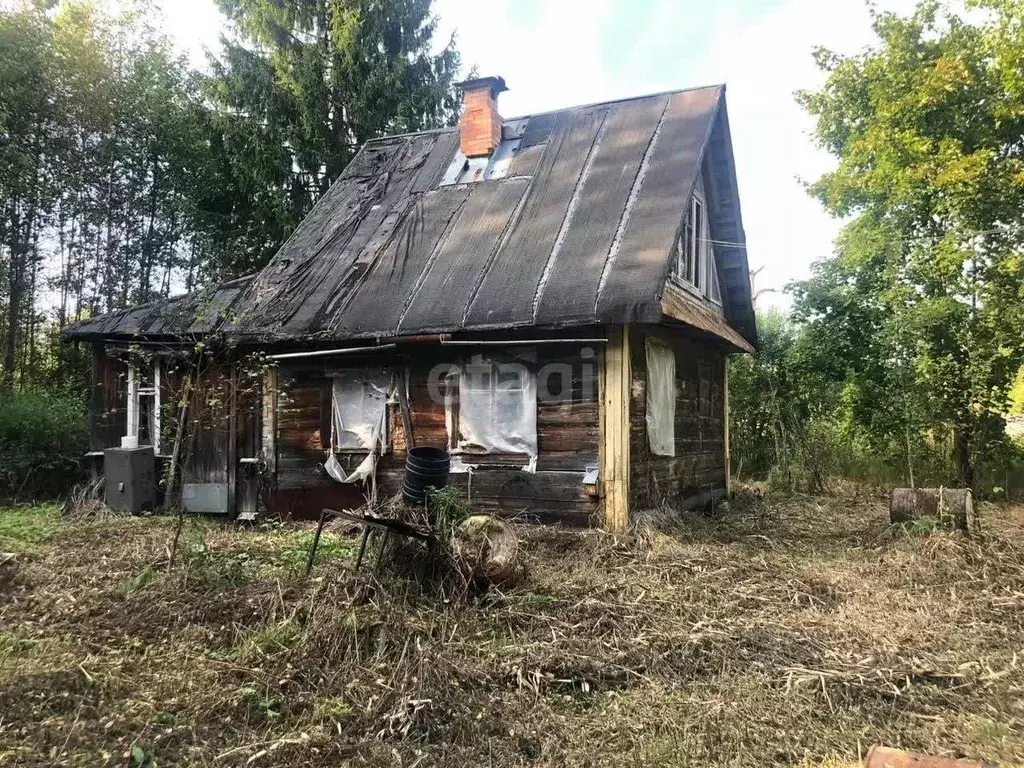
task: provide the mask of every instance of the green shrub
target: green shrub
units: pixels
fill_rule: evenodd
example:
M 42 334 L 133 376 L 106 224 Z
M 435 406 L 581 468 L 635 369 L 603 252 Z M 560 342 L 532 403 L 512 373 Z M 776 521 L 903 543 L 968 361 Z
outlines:
M 1010 392 L 1010 415 L 1024 416 L 1024 367 L 1022 367 L 1017 376 Z
M 440 489 L 427 489 L 426 506 L 431 519 L 438 530 L 445 533 L 450 532 L 469 516 L 470 512 L 469 505 L 458 488 L 450 486 Z
M 39 394 L 24 393 L 0 399 L 0 498 L 8 499 L 53 497 L 65 493 L 79 480 L 82 457 L 88 449 L 88 425 L 84 405 L 72 398 Z

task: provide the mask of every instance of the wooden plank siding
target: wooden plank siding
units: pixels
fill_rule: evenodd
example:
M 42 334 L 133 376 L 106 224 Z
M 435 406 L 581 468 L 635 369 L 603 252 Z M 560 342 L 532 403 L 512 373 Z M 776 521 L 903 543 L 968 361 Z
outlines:
M 682 505 L 726 489 L 725 417 L 725 353 L 719 348 L 704 344 L 679 333 L 651 328 L 641 331 L 637 328 L 631 340 L 632 371 L 630 416 L 631 422 L 630 449 L 631 458 L 630 505 L 632 513 L 665 503 Z M 652 334 L 675 350 L 676 370 L 675 457 L 657 456 L 650 452 L 646 423 L 646 361 L 645 338 Z
M 260 483 L 259 473 L 257 464 L 240 461 L 244 459 L 256 459 L 260 455 L 262 439 L 262 414 L 261 401 L 263 389 L 262 376 L 245 370 L 244 366 L 239 366 L 237 377 L 237 411 L 235 441 L 236 464 L 235 493 L 236 500 L 234 512 L 238 514 L 253 515 L 258 511 Z
M 194 379 L 194 392 L 189 415 L 189 442 L 183 448 L 183 484 L 194 483 L 201 484 L 229 482 L 228 456 L 234 451 L 228 447 L 232 438 L 231 429 L 232 375 L 230 365 L 208 366 Z M 179 378 L 184 372 L 179 370 Z
M 470 495 L 474 509 L 509 515 L 520 515 L 532 520 L 576 526 L 589 526 L 599 510 L 600 500 L 586 493 L 582 482 L 585 471 L 599 463 L 599 411 L 597 385 L 597 351 L 576 344 L 535 346 L 536 360 L 530 364 L 546 380 L 538 382 L 538 454 L 537 473 L 522 472 L 526 457 L 491 455 L 476 457 L 471 462 L 480 466 L 471 474 L 451 474 L 449 482 Z M 361 486 L 340 486 L 321 469 L 329 442 L 330 408 L 330 373 L 350 368 L 383 367 L 395 373 L 400 387 L 408 375 L 409 419 L 415 446 L 449 447 L 443 400 L 431 391 L 430 375 L 435 366 L 454 364 L 477 353 L 500 355 L 502 347 L 468 348 L 431 346 L 355 359 L 341 357 L 317 362 L 283 361 L 279 367 L 276 447 L 278 511 L 296 517 L 314 517 L 327 500 L 350 508 L 362 502 Z M 378 499 L 401 492 L 408 439 L 400 408 L 395 402 L 388 407 L 388 446 L 377 467 Z M 345 469 L 355 468 L 366 454 L 353 453 L 338 455 Z M 503 351 L 521 356 L 525 348 L 517 345 Z
M 90 413 L 90 451 L 101 451 L 107 448 L 118 447 L 127 429 L 127 364 L 107 352 L 102 344 L 95 344 L 94 349 L 93 371 L 94 383 Z

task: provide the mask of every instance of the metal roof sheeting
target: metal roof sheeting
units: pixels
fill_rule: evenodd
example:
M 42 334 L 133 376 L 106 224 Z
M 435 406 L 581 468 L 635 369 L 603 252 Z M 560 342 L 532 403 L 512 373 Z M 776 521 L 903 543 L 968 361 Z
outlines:
M 241 342 L 337 340 L 533 326 L 562 327 L 610 322 L 661 322 L 661 298 L 686 205 L 710 146 L 715 198 L 724 200 L 722 219 L 711 224 L 715 239 L 744 243 L 722 85 L 575 108 L 526 118 L 525 131 L 504 178 L 440 186 L 458 148 L 457 128 L 370 141 L 257 277 L 225 284 L 212 293 L 217 310 L 203 310 L 191 297 L 166 301 L 138 310 L 76 324 L 65 331 L 68 338 L 223 331 Z M 743 336 L 752 341 L 754 330 L 745 248 L 741 245 L 719 250 L 727 319 Z M 184 326 L 186 306 L 199 313 Z
M 153 338 L 197 339 L 219 330 L 237 311 L 238 299 L 255 276 L 249 275 L 189 294 L 161 300 L 120 312 L 99 316 L 67 326 L 62 333 L 69 339 L 123 339 L 127 340 Z

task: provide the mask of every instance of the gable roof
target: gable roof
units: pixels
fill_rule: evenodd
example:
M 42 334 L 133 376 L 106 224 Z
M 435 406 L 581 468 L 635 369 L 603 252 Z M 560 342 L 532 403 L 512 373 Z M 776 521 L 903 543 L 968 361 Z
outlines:
M 662 295 L 684 212 L 706 155 L 714 200 L 711 236 L 729 246 L 716 244 L 727 321 L 752 343 L 754 329 L 745 247 L 722 85 L 559 110 L 514 121 L 526 126 L 505 178 L 445 186 L 440 183 L 459 146 L 456 127 L 369 141 L 269 263 L 231 298 L 232 312 L 220 312 L 213 326 L 240 341 L 260 342 L 356 339 L 535 326 L 560 327 L 606 323 L 659 323 L 662 319 Z M 137 309 L 67 328 L 66 337 L 173 334 L 175 324 L 164 319 L 159 302 L 140 320 Z

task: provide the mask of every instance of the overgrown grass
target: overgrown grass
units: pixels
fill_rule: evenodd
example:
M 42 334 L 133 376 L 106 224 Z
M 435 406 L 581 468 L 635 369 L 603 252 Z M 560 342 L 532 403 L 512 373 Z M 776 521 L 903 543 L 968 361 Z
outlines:
M 354 559 L 358 546 L 350 539 L 342 537 L 326 530 L 321 535 L 317 548 L 314 565 L 321 565 L 336 560 L 350 560 Z M 288 534 L 287 544 L 278 554 L 276 562 L 292 568 L 305 568 L 309 552 L 314 540 L 315 533 L 311 531 L 302 531 Z
M 478 598 L 444 599 L 391 572 L 353 574 L 350 555 L 358 539 L 328 529 L 326 555 L 308 579 L 302 574 L 310 527 L 281 526 L 246 531 L 190 520 L 179 562 L 167 565 L 174 521 L 155 517 L 64 523 L 51 540 L 38 536 L 0 598 L 0 763 L 15 765 L 131 765 L 134 759 L 161 766 L 431 766 L 776 766 L 790 768 L 847 768 L 876 741 L 934 754 L 983 758 L 1003 765 L 1024 765 L 1024 681 L 1018 656 L 1024 623 L 1024 509 L 983 503 L 981 536 L 924 531 L 911 536 L 887 526 L 885 499 L 864 494 L 842 498 L 772 494 L 737 500 L 719 516 L 654 514 L 629 538 L 518 526 L 525 568 L 520 582 Z M 37 531 L 55 523 L 53 508 L 16 527 Z
M 52 539 L 60 524 L 60 507 L 55 504 L 44 504 L 40 505 L 24 505 L 0 508 L 0 551 L 28 552 L 33 551 Z

